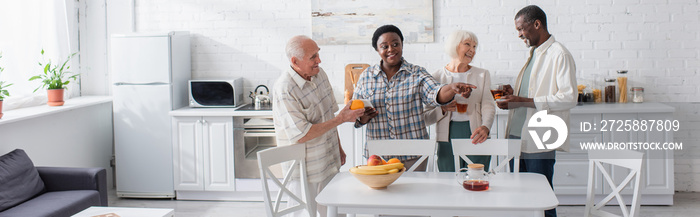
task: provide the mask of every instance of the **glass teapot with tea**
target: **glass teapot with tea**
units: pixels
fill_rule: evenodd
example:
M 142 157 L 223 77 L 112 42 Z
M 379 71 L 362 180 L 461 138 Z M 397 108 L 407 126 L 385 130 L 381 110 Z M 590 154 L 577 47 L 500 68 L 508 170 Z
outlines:
M 484 171 L 484 164 L 469 164 L 467 168 L 463 168 L 459 170 L 456 174 L 457 178 L 457 182 L 461 185 L 467 190 L 474 191 L 484 191 L 489 189 L 489 174 Z

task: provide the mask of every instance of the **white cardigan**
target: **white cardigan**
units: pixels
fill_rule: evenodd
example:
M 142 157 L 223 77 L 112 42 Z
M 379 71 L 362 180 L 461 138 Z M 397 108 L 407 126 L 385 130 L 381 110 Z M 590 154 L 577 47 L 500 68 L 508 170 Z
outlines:
M 490 92 L 491 85 L 490 74 L 488 70 L 472 66 L 467 75 L 467 83 L 478 87 L 472 90 L 471 96 L 467 99 L 468 109 L 467 114 L 470 120 L 470 126 L 472 133 L 479 127 L 483 125 L 490 129 L 493 123 L 495 115 L 495 102 Z M 426 107 L 425 118 L 428 125 L 436 123 L 437 141 L 445 142 L 449 141 L 449 123 L 451 119 L 451 112 L 447 112 L 443 115 L 440 107 Z M 453 82 L 449 71 L 443 67 L 431 75 L 438 81 L 443 84 L 448 84 Z
M 521 150 L 525 153 L 538 153 L 552 150 L 546 149 L 538 149 L 529 133 L 527 126 L 529 119 L 536 111 L 547 110 L 549 115 L 554 115 L 560 117 L 568 124 L 570 117 L 570 109 L 576 106 L 577 98 L 576 66 L 573 58 L 569 51 L 561 44 L 555 41 L 554 36 L 552 36 L 538 47 L 530 51 L 537 57 L 533 64 L 528 86 L 528 98 L 533 98 L 536 108 L 527 108 L 527 118 L 521 132 L 522 138 L 522 143 Z M 519 93 L 522 79 L 527 63 L 523 67 L 517 78 L 514 88 L 514 96 Z M 510 135 L 509 131 L 514 109 L 510 109 L 509 113 L 505 135 Z M 556 150 L 569 152 L 569 139 L 567 134 L 567 137 L 564 143 Z

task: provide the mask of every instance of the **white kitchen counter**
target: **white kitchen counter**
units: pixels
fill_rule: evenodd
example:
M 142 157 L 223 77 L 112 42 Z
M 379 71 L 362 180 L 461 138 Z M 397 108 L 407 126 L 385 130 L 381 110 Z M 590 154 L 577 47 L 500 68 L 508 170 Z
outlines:
M 234 108 L 197 108 L 185 107 L 178 109 L 169 112 L 170 116 L 218 116 L 220 117 L 225 116 L 272 116 L 272 111 L 239 111 L 235 109 L 243 106 L 239 106 Z
M 622 104 L 618 103 L 608 103 L 590 104 L 578 105 L 571 110 L 571 114 L 590 114 L 613 113 L 625 113 L 636 112 L 647 113 L 670 112 L 674 112 L 676 108 L 660 103 L 649 102 L 645 103 L 626 103 Z M 241 111 L 235 110 L 240 107 L 232 108 L 196 108 L 184 107 L 170 112 L 170 116 L 271 116 L 273 111 Z M 504 110 L 497 108 L 496 114 L 507 114 L 509 110 Z M 338 105 L 342 110 L 343 104 Z
M 576 106 L 570 110 L 571 114 L 597 114 L 608 113 L 606 114 L 615 113 L 629 113 L 633 112 L 637 113 L 651 113 L 674 112 L 676 108 L 660 103 L 648 102 L 646 103 L 608 103 L 586 104 Z M 496 114 L 507 114 L 509 110 L 505 110 L 497 108 Z

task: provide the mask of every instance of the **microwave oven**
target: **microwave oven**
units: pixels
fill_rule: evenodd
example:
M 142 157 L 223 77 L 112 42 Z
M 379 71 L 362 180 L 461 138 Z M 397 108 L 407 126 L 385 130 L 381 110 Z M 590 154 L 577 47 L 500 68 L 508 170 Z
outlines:
M 189 94 L 189 107 L 234 107 L 243 104 L 243 83 L 241 78 L 236 78 L 234 79 L 205 79 L 189 80 L 188 84 Z

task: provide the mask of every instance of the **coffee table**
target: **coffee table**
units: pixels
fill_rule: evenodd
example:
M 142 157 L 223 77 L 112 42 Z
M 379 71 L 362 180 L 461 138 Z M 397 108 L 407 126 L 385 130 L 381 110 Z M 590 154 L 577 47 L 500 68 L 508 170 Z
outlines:
M 174 213 L 174 209 L 154 208 L 142 208 L 120 207 L 108 207 L 92 206 L 72 216 L 73 217 L 90 217 L 112 213 L 119 215 L 121 217 L 173 217 Z

